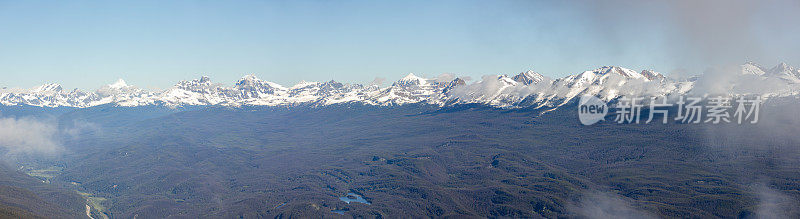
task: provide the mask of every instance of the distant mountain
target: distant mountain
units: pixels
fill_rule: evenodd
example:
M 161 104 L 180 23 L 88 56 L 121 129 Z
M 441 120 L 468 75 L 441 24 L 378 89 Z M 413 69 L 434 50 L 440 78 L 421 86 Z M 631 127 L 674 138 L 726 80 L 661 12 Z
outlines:
M 742 73 L 743 74 L 747 75 L 747 74 L 760 76 L 765 75 L 766 71 L 766 69 L 755 63 L 751 62 L 746 62 L 745 64 L 741 65 Z
M 545 80 L 544 76 L 531 70 L 528 70 L 530 71 L 520 73 L 512 78 L 513 80 L 523 84 L 525 85 L 536 84 Z
M 793 83 L 800 83 L 800 70 L 799 70 L 787 65 L 786 63 L 780 63 L 780 64 L 772 68 L 765 72 L 766 75 L 770 77 L 779 78 L 788 82 Z
M 64 89 L 58 84 L 47 84 L 29 89 L 0 89 L 0 105 L 24 105 L 46 107 L 68 107 L 83 108 L 109 104 L 114 106 L 129 107 L 154 105 L 171 107 L 216 105 L 236 107 L 243 106 L 293 106 L 304 105 L 319 106 L 348 103 L 357 103 L 369 105 L 390 106 L 417 103 L 431 104 L 442 106 L 456 104 L 483 104 L 495 107 L 509 108 L 520 107 L 555 108 L 581 95 L 596 95 L 606 100 L 614 99 L 624 95 L 652 95 L 659 96 L 685 94 L 693 90 L 697 81 L 702 80 L 703 76 L 695 77 L 689 80 L 674 80 L 652 70 L 636 71 L 618 66 L 605 66 L 600 68 L 552 80 L 533 71 L 522 72 L 512 77 L 504 75 L 488 76 L 477 82 L 469 84 L 459 78 L 449 81 L 425 78 L 411 74 L 383 88 L 375 85 L 348 84 L 334 81 L 324 82 L 302 82 L 290 87 L 259 79 L 253 75 L 247 75 L 238 80 L 232 88 L 214 83 L 207 77 L 186 81 L 181 81 L 172 87 L 161 91 L 148 91 L 131 86 L 121 80 L 91 92 Z M 781 81 L 788 88 L 769 95 L 794 95 L 800 82 L 800 70 L 783 63 L 768 69 L 751 62 L 741 65 L 741 74 L 731 74 L 732 78 L 738 75 Z

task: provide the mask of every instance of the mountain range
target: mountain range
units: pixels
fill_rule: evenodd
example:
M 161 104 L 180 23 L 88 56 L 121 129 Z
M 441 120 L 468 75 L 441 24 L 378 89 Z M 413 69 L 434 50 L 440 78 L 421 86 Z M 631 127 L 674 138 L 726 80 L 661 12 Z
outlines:
M 0 137 L 0 217 L 93 218 L 416 218 L 593 218 L 591 211 L 620 211 L 666 218 L 756 218 L 768 211 L 778 218 L 799 218 L 800 160 L 798 70 L 783 63 L 769 69 L 747 62 L 734 69 L 708 72 L 700 76 L 677 80 L 654 71 L 607 66 L 552 80 L 531 70 L 512 75 L 488 75 L 474 81 L 445 75 L 432 79 L 411 74 L 385 87 L 335 82 L 303 82 L 287 87 L 248 75 L 229 86 L 213 83 L 208 77 L 180 82 L 165 90 L 150 91 L 131 86 L 121 80 L 93 91 L 67 90 L 55 83 L 28 89 L 0 89 Z M 773 100 L 760 109 L 759 123 L 663 123 L 621 124 L 608 119 L 592 125 L 580 125 L 576 97 L 593 94 L 608 102 L 625 95 L 690 96 L 705 94 L 739 95 L 755 93 Z M 679 107 L 670 107 L 664 116 L 678 114 Z M 366 202 L 348 202 L 356 194 Z
M 350 84 L 333 81 L 323 82 L 300 82 L 290 88 L 249 75 L 242 77 L 231 87 L 212 82 L 209 77 L 179 82 L 170 88 L 159 91 L 149 91 L 129 85 L 122 79 L 93 91 L 67 90 L 58 84 L 51 83 L 28 89 L 0 88 L 0 104 L 8 106 L 23 105 L 45 107 L 65 107 L 84 108 L 102 105 L 128 107 L 156 105 L 174 107 L 201 105 L 212 105 L 236 107 L 243 106 L 320 106 L 351 103 L 358 103 L 367 105 L 390 106 L 416 103 L 431 104 L 440 106 L 475 103 L 504 108 L 525 107 L 556 108 L 581 95 L 596 95 L 607 101 L 625 95 L 643 95 L 656 96 L 679 95 L 691 93 L 704 84 L 719 83 L 718 79 L 704 75 L 683 79 L 670 78 L 651 70 L 636 71 L 622 67 L 606 66 L 561 78 L 551 79 L 533 71 L 522 72 L 514 76 L 502 75 L 485 76 L 475 83 L 468 83 L 461 78 L 437 79 L 423 78 L 412 73 L 386 87 L 374 85 Z M 783 63 L 771 68 L 764 68 L 750 61 L 740 66 L 741 74 L 728 74 L 724 77 L 746 77 L 736 83 L 765 81 L 778 84 L 771 87 L 769 92 L 757 92 L 766 96 L 777 96 L 796 95 L 800 81 L 800 70 Z M 722 93 L 733 94 L 748 93 L 747 89 L 737 90 L 736 87 L 749 87 L 741 84 L 730 84 Z

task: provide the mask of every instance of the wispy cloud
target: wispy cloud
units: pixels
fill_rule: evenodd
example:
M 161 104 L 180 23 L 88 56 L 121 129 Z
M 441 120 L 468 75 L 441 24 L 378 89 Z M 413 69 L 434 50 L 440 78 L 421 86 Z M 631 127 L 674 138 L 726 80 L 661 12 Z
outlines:
M 650 213 L 635 207 L 621 196 L 604 192 L 593 191 L 584 194 L 579 203 L 568 208 L 572 211 L 572 212 L 583 218 L 613 218 L 618 219 L 635 218 L 639 219 L 648 218 L 657 218 Z
M 760 184 L 756 186 L 755 191 L 758 195 L 758 199 L 759 203 L 755 213 L 756 218 L 763 219 L 773 219 L 792 218 L 796 218 L 800 212 L 800 210 L 796 208 L 800 203 L 799 203 L 791 197 L 779 191 Z
M 578 9 L 578 16 L 586 16 L 596 34 L 605 43 L 610 44 L 621 53 L 631 53 L 646 57 L 660 57 L 673 63 L 675 67 L 704 68 L 739 63 L 743 60 L 762 61 L 778 61 L 773 58 L 795 58 L 796 50 L 800 45 L 796 39 L 800 34 L 793 26 L 797 26 L 800 19 L 800 2 L 789 0 L 769 0 L 761 1 L 739 0 L 717 0 L 695 1 L 689 0 L 653 1 L 610 0 L 608 1 L 584 1 L 565 3 L 569 8 Z M 647 42 L 661 45 L 658 50 L 641 50 L 650 46 L 638 43 L 640 36 L 655 39 Z M 694 75 L 699 72 L 687 72 Z
M 63 147 L 59 143 L 57 139 L 58 129 L 54 124 L 31 118 L 0 118 L 0 147 L 4 148 L 10 153 L 31 153 L 54 154 L 62 151 Z

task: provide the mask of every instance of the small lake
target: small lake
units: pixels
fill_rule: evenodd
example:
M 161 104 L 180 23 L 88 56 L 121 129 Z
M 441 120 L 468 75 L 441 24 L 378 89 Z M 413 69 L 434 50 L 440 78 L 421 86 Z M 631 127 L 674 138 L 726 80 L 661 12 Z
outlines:
M 347 196 L 338 198 L 341 199 L 339 200 L 346 202 L 347 204 L 351 204 L 349 203 L 353 202 L 363 203 L 369 205 L 372 204 L 366 200 L 360 195 L 353 193 L 347 193 Z

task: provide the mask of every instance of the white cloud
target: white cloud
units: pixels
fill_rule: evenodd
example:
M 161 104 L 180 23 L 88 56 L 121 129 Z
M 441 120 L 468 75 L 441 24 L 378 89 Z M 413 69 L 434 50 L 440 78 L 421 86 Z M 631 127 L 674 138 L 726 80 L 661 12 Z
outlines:
M 798 202 L 787 195 L 777 190 L 775 190 L 763 185 L 756 185 L 756 192 L 758 195 L 759 204 L 755 213 L 757 218 L 764 219 L 770 219 L 791 218 L 796 217 L 799 212 L 795 209 L 798 204 Z
M 58 129 L 55 125 L 30 118 L 0 118 L 0 147 L 7 149 L 9 153 L 33 153 L 54 154 L 64 150 L 57 140 Z
M 587 192 L 582 198 L 578 205 L 570 207 L 571 211 L 580 217 L 587 218 L 612 218 L 616 219 L 635 218 L 656 218 L 655 216 L 645 211 L 636 208 L 626 200 L 619 196 L 614 194 L 601 192 Z

